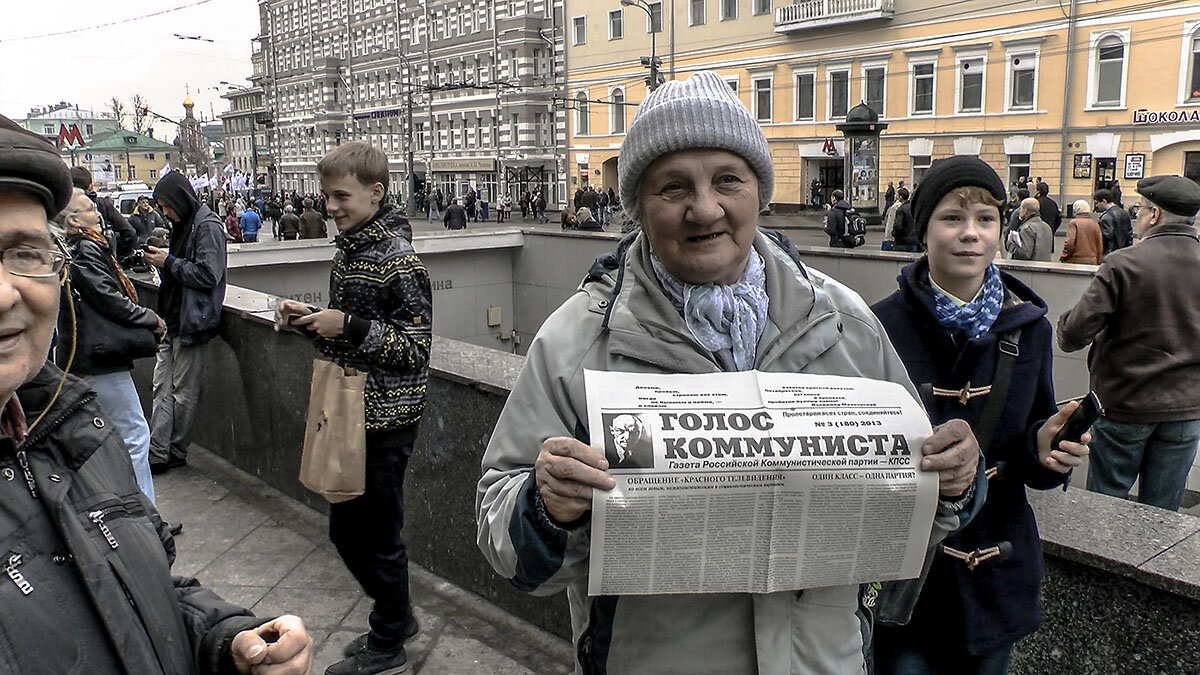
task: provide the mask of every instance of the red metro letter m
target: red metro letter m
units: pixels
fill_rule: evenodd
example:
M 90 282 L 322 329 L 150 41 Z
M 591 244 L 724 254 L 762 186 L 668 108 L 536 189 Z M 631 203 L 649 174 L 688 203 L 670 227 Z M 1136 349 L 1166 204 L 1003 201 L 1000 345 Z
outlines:
M 77 125 L 73 124 L 69 127 L 65 124 L 60 126 L 60 130 L 57 142 L 59 148 L 72 144 L 80 146 L 84 146 L 84 140 Z

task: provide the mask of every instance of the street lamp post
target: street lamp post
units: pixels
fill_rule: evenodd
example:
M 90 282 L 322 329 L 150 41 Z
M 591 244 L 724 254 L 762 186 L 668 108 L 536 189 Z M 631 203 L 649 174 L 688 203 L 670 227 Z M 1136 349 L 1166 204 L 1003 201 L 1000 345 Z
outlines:
M 257 126 L 258 122 L 255 114 L 251 111 L 251 159 L 252 169 L 251 173 L 252 177 L 251 193 L 256 195 L 258 191 L 258 168 L 257 133 Z M 251 93 L 251 88 L 221 80 L 220 84 L 236 89 L 245 93 Z
M 413 80 L 413 64 L 401 51 L 397 50 L 386 50 L 383 54 L 394 54 L 402 63 L 408 74 L 404 83 L 406 97 L 405 136 L 406 183 L 407 193 L 406 213 L 410 217 L 416 216 L 417 207 L 415 180 L 415 163 L 413 145 L 413 96 L 415 84 Z
M 620 4 L 624 6 L 637 7 L 646 13 L 651 29 L 651 52 L 649 57 L 641 57 L 642 66 L 649 69 L 650 74 L 646 79 L 648 90 L 652 91 L 656 90 L 661 82 L 659 71 L 661 61 L 656 54 L 656 29 L 653 14 L 645 0 L 621 0 Z

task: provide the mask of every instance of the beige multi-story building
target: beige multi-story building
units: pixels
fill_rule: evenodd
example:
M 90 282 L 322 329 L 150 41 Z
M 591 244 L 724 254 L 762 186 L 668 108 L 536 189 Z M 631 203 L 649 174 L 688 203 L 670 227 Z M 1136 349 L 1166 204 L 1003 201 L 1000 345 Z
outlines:
M 768 138 L 777 173 L 774 201 L 782 208 L 811 202 L 813 181 L 823 184 L 822 198 L 844 179 L 844 141 L 836 126 L 857 103 L 867 102 L 887 125 L 880 142 L 879 183 L 915 184 L 932 160 L 955 154 L 976 154 L 993 165 L 1005 180 L 1043 177 L 1059 201 L 1077 199 L 1118 180 L 1128 198 L 1139 176 L 1180 173 L 1200 182 L 1200 3 L 1135 0 L 971 0 L 952 2 L 905 0 L 661 0 L 624 6 L 617 0 L 567 0 L 565 21 L 570 108 L 570 182 L 616 186 L 618 151 L 625 131 L 646 91 L 646 70 L 638 58 L 651 54 L 651 34 L 667 80 L 709 68 L 722 74 L 760 122 Z

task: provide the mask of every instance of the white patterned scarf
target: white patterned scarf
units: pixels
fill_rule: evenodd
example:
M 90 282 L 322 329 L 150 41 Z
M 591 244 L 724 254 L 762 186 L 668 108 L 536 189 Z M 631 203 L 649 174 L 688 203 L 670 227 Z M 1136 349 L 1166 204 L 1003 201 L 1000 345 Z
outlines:
M 651 251 L 652 268 L 659 282 L 672 304 L 680 313 L 689 331 L 702 346 L 712 352 L 724 371 L 744 371 L 753 369 L 756 359 L 757 344 L 765 328 L 769 301 L 766 291 L 765 264 L 758 252 L 752 249 L 743 275 L 732 285 L 709 284 L 695 285 L 680 281 L 670 274 L 656 255 Z

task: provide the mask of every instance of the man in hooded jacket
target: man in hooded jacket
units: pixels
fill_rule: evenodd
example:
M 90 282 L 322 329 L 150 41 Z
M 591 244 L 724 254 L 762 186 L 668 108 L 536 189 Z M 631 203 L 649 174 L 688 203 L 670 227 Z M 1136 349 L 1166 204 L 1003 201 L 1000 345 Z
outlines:
M 155 186 L 154 197 L 164 214 L 173 224 L 168 251 L 151 246 L 143 259 L 159 268 L 162 280 L 159 293 L 158 312 L 167 325 L 167 339 L 160 345 L 153 377 L 154 397 L 151 424 L 151 468 L 156 474 L 185 464 L 191 429 L 199 399 L 207 342 L 217 335 L 226 287 L 226 257 L 224 227 L 219 217 L 199 201 L 187 179 L 179 172 L 170 172 Z

